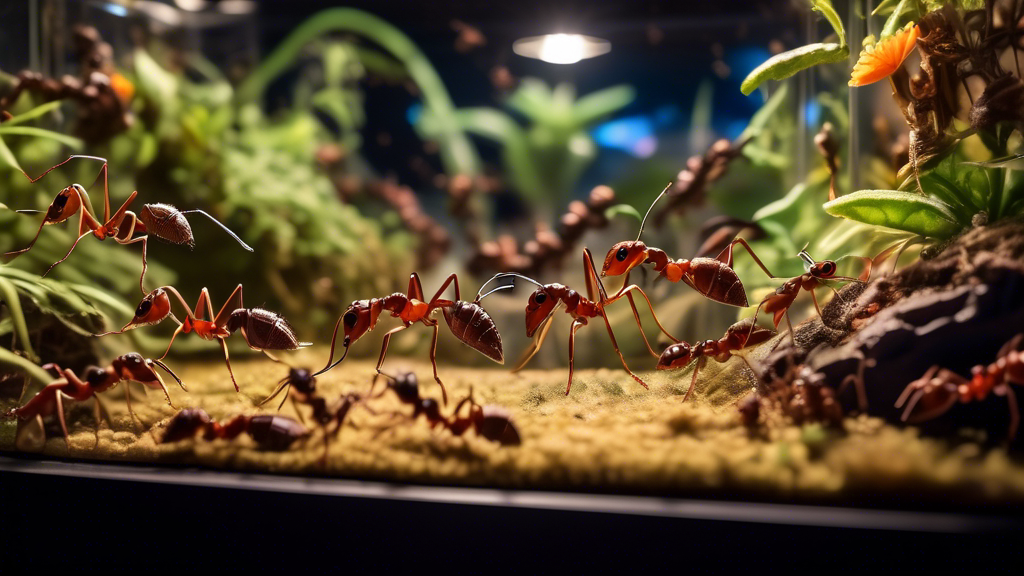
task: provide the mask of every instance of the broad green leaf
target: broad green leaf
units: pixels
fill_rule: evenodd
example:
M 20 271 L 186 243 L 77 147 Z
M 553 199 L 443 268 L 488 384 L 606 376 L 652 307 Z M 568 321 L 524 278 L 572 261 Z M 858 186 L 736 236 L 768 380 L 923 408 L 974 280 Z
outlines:
M 887 19 L 879 36 L 879 41 L 892 35 L 901 29 L 901 24 L 903 15 L 911 10 L 916 12 L 917 4 L 917 0 L 901 0 Z
M 875 8 L 871 13 L 871 16 L 878 16 L 888 14 L 893 10 L 900 1 L 901 0 L 882 0 Z
M 639 223 L 643 218 L 641 214 L 632 206 L 627 204 L 619 204 L 608 208 L 605 212 L 605 218 L 611 219 L 618 215 L 623 214 L 635 217 Z
M 954 215 L 945 205 L 935 200 L 916 194 L 892 190 L 862 190 L 840 197 L 823 205 L 825 211 L 831 215 L 878 226 L 886 227 L 913 233 L 928 237 L 943 239 L 951 237 L 963 228 Z
M 787 84 L 781 84 L 778 89 L 765 103 L 762 107 L 755 112 L 747 126 L 738 139 L 741 141 L 748 137 L 754 136 L 763 131 L 770 121 L 779 111 L 782 106 L 787 102 L 788 98 L 789 88 Z
M 840 45 L 845 47 L 847 43 L 846 38 L 845 30 L 841 19 L 835 10 L 832 5 L 831 0 L 811 0 L 811 4 L 812 10 L 820 12 L 827 19 L 839 38 Z
M 574 125 L 579 128 L 583 128 L 605 116 L 609 115 L 630 104 L 636 98 L 636 91 L 632 86 L 624 85 L 619 85 L 603 89 L 586 95 L 577 100 L 572 111 Z
M 816 65 L 839 62 L 849 58 L 849 46 L 832 43 L 815 43 L 779 54 L 771 58 L 751 72 L 741 84 L 741 92 L 748 95 L 765 81 L 770 80 L 781 80 L 789 77 L 800 71 Z

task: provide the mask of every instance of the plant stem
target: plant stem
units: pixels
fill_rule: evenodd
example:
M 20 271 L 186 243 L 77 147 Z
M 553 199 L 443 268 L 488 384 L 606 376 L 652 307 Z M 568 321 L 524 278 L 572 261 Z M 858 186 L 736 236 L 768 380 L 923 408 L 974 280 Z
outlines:
M 989 182 L 989 195 L 988 208 L 989 222 L 994 222 L 1000 218 L 1001 214 L 1003 191 L 1003 187 L 1005 176 L 1005 170 L 1000 168 L 988 169 L 986 175 Z
M 15 333 L 25 353 L 32 359 L 38 361 L 38 357 L 32 348 L 28 332 L 27 324 L 24 315 L 20 302 L 20 298 L 14 285 L 8 280 L 4 278 L 0 278 L 0 295 L 6 303 L 11 315 Z
M 32 362 L 23 357 L 3 348 L 0 348 L 0 364 L 10 366 L 25 373 L 28 377 L 45 385 L 51 382 L 53 379 L 47 372 Z
M 368 13 L 353 8 L 334 8 L 319 12 L 301 25 L 278 46 L 274 51 L 240 86 L 235 97 L 236 103 L 252 102 L 259 99 L 268 83 L 293 64 L 302 48 L 317 37 L 329 32 L 345 31 L 358 34 L 378 44 L 398 60 L 405 68 L 422 93 L 424 102 L 438 121 L 440 128 L 438 137 L 444 169 L 451 175 L 462 174 L 473 177 L 479 174 L 480 162 L 475 150 L 455 119 L 453 103 L 441 79 L 426 57 L 406 35 L 386 22 Z

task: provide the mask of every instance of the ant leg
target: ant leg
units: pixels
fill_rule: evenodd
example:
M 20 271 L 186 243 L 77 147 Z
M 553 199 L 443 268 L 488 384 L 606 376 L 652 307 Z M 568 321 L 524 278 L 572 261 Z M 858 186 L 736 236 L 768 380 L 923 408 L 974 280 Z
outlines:
M 392 335 L 409 327 L 408 325 L 403 325 L 387 332 L 384 337 L 380 354 L 376 368 L 377 373 L 381 373 L 381 367 L 385 359 L 389 344 Z
M 407 296 L 411 299 L 416 299 L 422 301 L 426 301 L 423 293 L 422 284 L 417 273 L 413 272 L 410 276 L 407 292 Z
M 624 368 L 631 377 L 646 389 L 649 389 L 648 385 L 634 373 L 632 371 L 628 366 L 620 350 L 616 340 L 611 326 L 606 316 L 602 316 L 614 348 L 619 357 Z
M 642 296 L 648 305 L 656 324 L 664 335 L 676 343 L 681 342 L 667 331 L 660 322 L 655 312 L 652 304 L 649 298 L 643 290 L 638 286 L 634 284 L 620 291 L 625 294 L 633 307 L 634 315 L 641 329 L 641 333 L 644 333 L 638 317 L 636 308 L 633 302 L 631 292 L 636 290 Z M 656 356 L 661 356 L 652 351 L 650 352 Z M 614 301 L 613 298 L 609 303 Z
M 329 358 L 324 368 L 317 372 L 314 376 L 320 375 L 330 369 L 332 366 L 333 357 L 335 352 L 337 335 L 343 321 L 344 315 L 338 317 L 339 318 L 336 323 L 332 337 L 332 341 L 330 351 Z M 345 355 L 347 355 L 348 348 L 346 345 L 345 350 L 345 354 L 339 362 L 343 360 Z
M 244 308 L 243 301 L 242 285 L 240 283 L 233 291 L 215 317 L 211 318 L 218 327 L 225 327 L 232 313 L 237 309 Z M 207 305 L 211 315 L 213 314 L 212 303 L 204 288 L 204 293 L 207 297 Z M 197 304 L 196 315 L 200 314 L 199 307 Z M 232 303 L 237 301 L 237 305 Z
M 862 412 L 866 412 L 868 408 L 868 404 L 864 380 L 864 371 L 866 366 L 875 366 L 875 360 L 864 358 L 862 354 L 859 362 L 857 371 L 853 374 L 847 375 L 841 382 L 838 390 L 841 392 L 850 381 L 854 384 L 857 395 L 859 408 Z
M 1016 350 L 1024 341 L 1024 332 L 1015 336 L 1000 348 L 996 356 L 998 358 L 1006 357 L 1012 351 Z
M 797 345 L 795 339 L 795 331 L 791 321 L 791 319 L 787 308 L 784 312 L 785 317 L 788 325 L 792 343 L 795 348 Z
M 448 400 L 447 392 L 443 383 L 437 374 L 436 355 L 436 348 L 439 331 L 438 322 L 434 321 L 432 325 L 433 331 L 432 339 L 430 347 L 430 358 L 432 366 L 434 379 L 440 386 L 442 391 L 443 405 L 447 406 Z
M 701 356 L 698 360 L 694 368 L 693 374 L 692 376 L 690 385 L 685 395 L 683 401 L 685 403 L 695 387 L 699 371 L 706 365 L 707 360 L 707 356 Z
M 5 253 L 4 256 L 12 259 L 17 256 L 28 251 L 33 247 L 37 240 L 40 235 L 43 228 L 47 223 L 45 216 L 42 222 L 41 222 L 37 231 L 30 243 L 26 247 L 22 249 Z
M 576 332 L 584 324 L 577 319 L 576 318 L 572 324 L 569 341 L 569 370 L 566 394 L 568 396 L 571 386 L 574 370 L 574 344 Z
M 102 422 L 101 417 L 100 409 L 98 401 L 98 397 L 94 395 L 94 417 L 96 422 L 94 431 L 95 435 L 94 447 L 93 448 L 94 452 L 98 448 L 99 440 L 99 430 Z
M 824 321 L 824 318 L 822 313 L 815 293 L 813 288 L 809 290 L 811 295 L 815 308 L 820 318 Z M 838 292 L 837 295 L 838 297 Z
M 553 316 L 549 316 L 539 328 L 534 337 L 532 342 L 524 352 L 517 364 L 512 368 L 511 373 L 516 373 L 522 370 L 526 365 L 538 351 L 553 324 Z
M 58 390 L 55 395 L 56 410 L 63 433 L 67 451 L 70 452 L 69 434 L 68 432 L 62 397 L 63 392 Z
M 92 232 L 87 231 L 76 239 L 70 250 L 68 251 L 66 255 L 56 262 L 51 265 L 40 277 L 45 277 L 52 269 L 67 259 L 71 254 L 80 241 L 82 239 L 90 234 Z
M 733 249 L 736 244 L 742 245 L 755 262 L 766 274 L 769 278 L 774 279 L 778 278 L 771 273 L 747 243 L 743 238 L 736 238 L 715 258 L 725 264 L 731 269 L 733 266 Z
M 266 356 L 273 361 L 277 363 L 282 363 L 281 360 L 268 351 L 266 350 L 260 349 L 261 352 Z
M 144 235 L 139 237 L 127 240 L 116 240 L 121 244 L 125 246 L 141 242 L 142 246 L 142 271 L 140 277 L 140 288 L 143 294 L 145 295 L 149 293 L 144 287 L 144 279 L 148 266 L 147 255 L 148 235 Z M 131 227 L 134 228 L 134 221 Z M 129 231 L 129 238 L 131 234 Z
M 290 398 L 292 403 L 293 408 L 298 418 L 299 422 L 305 425 L 305 420 L 301 410 L 299 410 L 299 403 L 291 393 L 291 389 L 290 388 L 287 394 L 286 392 L 286 398 Z M 277 409 L 280 411 L 281 406 Z M 282 404 L 283 407 L 283 401 Z
M 164 354 L 157 361 L 162 361 L 168 355 L 172 345 L 175 339 L 179 334 L 183 332 L 184 324 L 178 326 L 178 327 L 173 334 L 167 347 Z
M 650 345 L 642 326 L 636 306 L 631 294 L 626 293 L 627 299 L 631 307 L 634 318 L 638 326 L 639 331 L 646 346 L 652 356 L 661 357 L 658 353 L 654 351 Z
M 139 428 L 136 424 L 141 424 L 141 419 L 136 416 L 131 406 L 130 381 L 125 381 L 124 386 L 126 401 L 127 409 L 133 424 L 133 427 L 135 427 L 137 432 L 140 432 Z M 138 423 L 136 423 L 136 418 L 138 418 Z
M 461 300 L 460 290 L 457 275 L 453 273 L 448 276 L 448 277 L 431 299 L 429 304 L 432 304 L 436 302 L 449 285 L 454 283 L 455 297 L 456 301 Z
M 218 338 L 223 352 L 227 368 L 236 392 L 240 391 L 239 387 L 235 379 L 230 363 L 228 348 L 225 339 L 221 338 Z
M 290 381 L 288 376 L 280 381 L 274 391 L 266 398 L 262 401 L 257 404 L 257 407 L 260 407 L 267 403 L 274 398 L 290 385 Z M 281 406 L 277 409 L 280 410 Z M 283 400 L 282 403 L 283 406 Z

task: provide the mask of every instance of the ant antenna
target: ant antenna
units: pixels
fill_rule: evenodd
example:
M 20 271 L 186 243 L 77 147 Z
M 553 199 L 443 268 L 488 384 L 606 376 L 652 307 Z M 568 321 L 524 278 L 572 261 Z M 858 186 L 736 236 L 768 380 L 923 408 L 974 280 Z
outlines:
M 250 252 L 254 252 L 254 249 L 248 245 L 239 237 L 222 223 L 205 211 L 196 209 L 197 210 L 190 210 L 181 212 L 182 215 L 186 214 L 197 213 L 203 215 L 221 228 L 242 246 L 246 250 Z
M 178 384 L 183 390 L 187 392 L 187 389 L 180 378 L 161 360 L 157 360 L 149 359 L 151 363 L 161 368 L 171 376 Z
M 806 243 L 804 247 L 797 255 L 809 266 L 813 266 L 816 262 L 812 256 L 806 250 L 807 246 Z
M 669 182 L 668 184 L 650 206 L 641 223 L 640 229 L 637 237 L 637 241 L 639 241 L 643 231 L 646 220 L 650 214 L 654 207 L 660 200 L 669 190 L 672 186 L 674 182 Z
M 513 282 L 509 284 L 499 286 L 489 291 L 482 295 L 478 294 L 474 302 L 478 302 L 482 299 L 494 293 L 502 290 L 514 288 L 514 279 Z
M 480 287 L 475 302 L 479 302 L 484 297 L 496 291 L 515 287 L 514 286 L 514 278 L 516 277 L 521 278 L 542 288 L 544 285 L 533 279 L 518 273 L 511 272 L 497 273 Z M 481 294 L 486 286 L 493 281 L 504 277 L 513 277 L 513 281 L 510 285 L 501 286 L 486 293 L 481 296 Z

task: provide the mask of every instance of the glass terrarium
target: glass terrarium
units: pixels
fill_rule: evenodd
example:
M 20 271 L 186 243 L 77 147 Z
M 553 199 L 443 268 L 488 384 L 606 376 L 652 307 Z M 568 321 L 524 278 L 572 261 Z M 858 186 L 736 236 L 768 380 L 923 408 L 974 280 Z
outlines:
M 326 9 L 317 2 L 32 0 L 0 7 L 0 403 L 0 469 L 18 490 L 98 493 L 119 484 L 148 499 L 160 488 L 199 503 L 188 517 L 145 516 L 169 537 L 228 514 L 227 531 L 259 524 L 247 501 L 295 509 L 294 524 L 321 522 L 326 511 L 360 519 L 369 529 L 352 542 L 383 553 L 385 545 L 369 538 L 395 522 L 439 522 L 445 529 L 408 546 L 430 555 L 447 533 L 488 521 L 530 532 L 519 545 L 559 538 L 558 525 L 592 536 L 606 530 L 633 531 L 625 543 L 673 545 L 673 529 L 723 557 L 728 526 L 744 530 L 758 553 L 797 539 L 812 548 L 836 537 L 867 543 L 878 533 L 934 562 L 928 547 L 956 535 L 962 548 L 983 545 L 977 534 L 1014 535 L 1024 486 L 1015 391 L 1024 380 L 1024 236 L 1021 155 L 1020 2 L 951 0 L 545 4 L 358 2 Z M 462 551 L 469 560 L 515 553 L 518 544 L 480 531 Z M 126 501 L 99 496 L 76 511 L 109 522 Z M 287 534 L 286 548 L 328 543 L 326 533 Z M 589 543 L 587 560 L 599 566 L 613 551 Z M 26 497 L 25 515 L 48 506 Z

